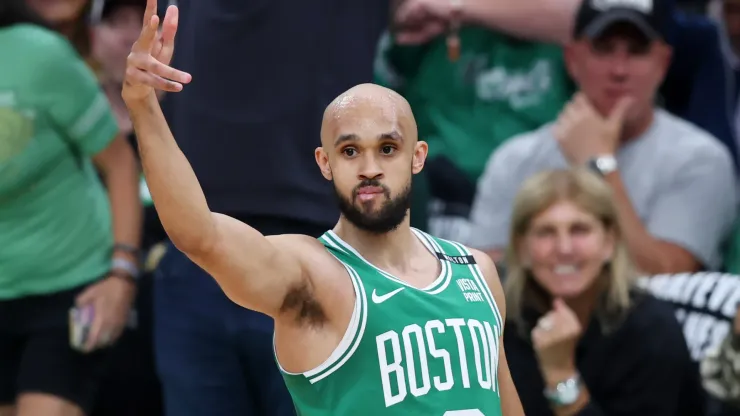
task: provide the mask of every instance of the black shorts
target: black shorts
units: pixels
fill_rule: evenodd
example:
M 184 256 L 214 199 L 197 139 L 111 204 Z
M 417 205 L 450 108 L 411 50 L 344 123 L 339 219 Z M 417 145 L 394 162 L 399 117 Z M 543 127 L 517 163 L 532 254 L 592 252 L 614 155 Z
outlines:
M 43 393 L 59 397 L 76 404 L 88 415 L 93 406 L 99 382 L 106 366 L 107 350 L 100 350 L 87 354 L 80 353 L 70 347 L 69 341 L 68 318 L 68 310 L 74 306 L 75 298 L 85 287 L 79 287 L 74 289 L 47 295 L 33 296 L 10 300 L 0 300 L 0 405 L 9 405 L 14 403 L 18 395 L 28 392 Z

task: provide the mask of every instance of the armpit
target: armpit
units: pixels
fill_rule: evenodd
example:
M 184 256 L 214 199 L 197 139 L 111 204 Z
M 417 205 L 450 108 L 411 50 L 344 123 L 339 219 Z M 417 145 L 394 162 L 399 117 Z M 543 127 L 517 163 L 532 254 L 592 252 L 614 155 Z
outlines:
M 304 281 L 295 285 L 289 289 L 284 298 L 280 310 L 280 314 L 292 314 L 299 325 L 306 325 L 314 327 L 320 327 L 328 320 L 323 308 L 315 297 L 309 282 Z

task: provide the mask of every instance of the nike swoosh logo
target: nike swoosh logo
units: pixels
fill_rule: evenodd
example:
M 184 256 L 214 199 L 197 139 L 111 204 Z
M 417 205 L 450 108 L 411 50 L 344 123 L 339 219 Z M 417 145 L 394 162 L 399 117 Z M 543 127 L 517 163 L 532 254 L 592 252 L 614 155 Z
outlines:
M 377 295 L 375 288 L 372 293 L 372 301 L 377 304 L 383 303 L 404 289 L 405 288 L 401 287 L 400 288 L 381 296 Z

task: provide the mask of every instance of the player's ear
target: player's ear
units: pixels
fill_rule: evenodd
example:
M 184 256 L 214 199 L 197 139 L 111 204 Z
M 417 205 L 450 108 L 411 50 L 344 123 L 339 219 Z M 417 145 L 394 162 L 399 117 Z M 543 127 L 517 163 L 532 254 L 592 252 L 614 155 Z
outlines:
M 415 144 L 415 148 L 412 161 L 412 174 L 418 174 L 423 169 L 427 155 L 428 151 L 428 144 L 423 141 L 419 141 Z
M 321 171 L 323 177 L 328 180 L 332 180 L 332 175 L 331 168 L 329 162 L 327 153 L 324 151 L 323 147 L 317 147 L 315 150 L 315 159 Z

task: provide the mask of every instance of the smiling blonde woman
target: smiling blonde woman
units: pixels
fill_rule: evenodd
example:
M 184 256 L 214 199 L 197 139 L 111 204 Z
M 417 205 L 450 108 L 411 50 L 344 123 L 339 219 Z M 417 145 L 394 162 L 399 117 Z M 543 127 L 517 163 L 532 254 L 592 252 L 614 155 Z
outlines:
M 663 415 L 703 415 L 703 398 L 697 370 L 692 362 L 680 327 L 670 306 L 638 290 L 634 285 L 634 271 L 623 244 L 617 211 L 612 199 L 610 188 L 597 176 L 587 170 L 576 169 L 543 172 L 528 179 L 519 191 L 514 203 L 507 257 L 506 299 L 509 312 L 506 327 L 505 348 L 515 383 L 527 415 L 631 415 L 640 414 Z

